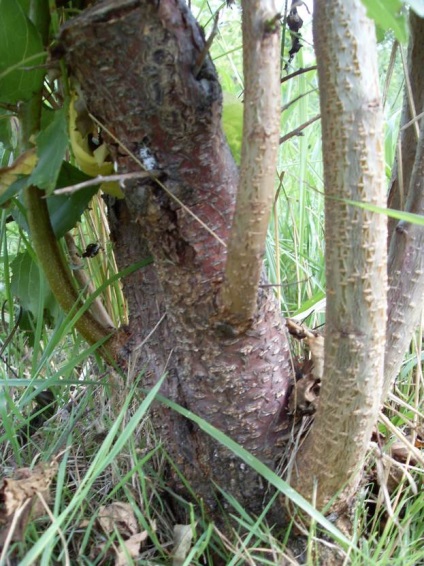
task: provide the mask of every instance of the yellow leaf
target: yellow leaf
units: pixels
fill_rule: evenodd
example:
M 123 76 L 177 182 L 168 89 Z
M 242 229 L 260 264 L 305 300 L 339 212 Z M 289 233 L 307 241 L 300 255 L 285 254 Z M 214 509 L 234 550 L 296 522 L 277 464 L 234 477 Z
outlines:
M 11 184 L 15 182 L 20 175 L 30 175 L 38 160 L 36 153 L 36 148 L 31 148 L 18 157 L 10 167 L 0 168 L 0 196 L 4 194 Z
M 93 151 L 90 148 L 88 142 L 88 136 L 90 132 L 86 131 L 84 137 L 78 128 L 79 118 L 79 109 L 81 105 L 77 94 L 74 92 L 71 97 L 69 109 L 69 133 L 71 148 L 78 166 L 83 172 L 92 177 L 100 176 L 105 176 L 113 173 L 113 164 L 110 160 L 109 152 L 106 144 L 103 143 Z M 101 190 L 117 198 L 124 198 L 124 195 L 118 183 L 113 182 L 102 184 Z M 87 131 L 86 122 L 84 126 Z

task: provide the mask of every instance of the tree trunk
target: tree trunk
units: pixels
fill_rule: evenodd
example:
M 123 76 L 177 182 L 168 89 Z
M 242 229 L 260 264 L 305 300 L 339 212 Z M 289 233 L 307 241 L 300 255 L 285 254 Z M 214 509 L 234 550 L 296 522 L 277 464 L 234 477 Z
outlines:
M 129 303 L 130 320 L 128 349 L 139 356 L 137 368 L 148 367 L 144 382 L 147 387 L 168 371 L 163 393 L 225 432 L 264 462 L 273 465 L 276 451 L 289 425 L 286 408 L 292 373 L 287 337 L 276 303 L 269 291 L 259 290 L 257 309 L 250 330 L 238 336 L 232 327 L 220 321 L 216 300 L 224 275 L 226 252 L 222 242 L 227 241 L 234 212 L 238 173 L 221 129 L 221 92 L 215 70 L 208 55 L 196 74 L 205 46 L 203 33 L 182 1 L 163 0 L 159 3 L 127 0 L 106 2 L 83 13 L 64 28 L 61 38 L 71 70 L 80 83 L 90 110 L 120 141 L 121 147 L 116 146 L 116 158 L 122 171 L 140 170 L 140 165 L 161 172 L 160 181 L 126 184 L 124 201 L 109 202 L 112 231 L 118 263 L 121 268 L 152 254 L 155 263 L 125 279 L 124 286 Z M 211 479 L 235 496 L 246 508 L 258 514 L 263 508 L 264 487 L 253 472 L 188 421 L 162 407 L 156 407 L 154 421 L 171 455 L 193 487 L 212 509 L 216 508 L 217 496 L 211 492 Z
M 347 498 L 355 491 L 362 470 L 372 429 L 378 417 L 383 380 L 386 312 L 386 217 L 349 204 L 343 199 L 386 206 L 384 163 L 382 143 L 383 124 L 379 89 L 374 24 L 366 16 L 365 8 L 360 0 L 335 0 L 324 2 L 317 0 L 314 7 L 314 41 L 318 66 L 322 123 L 325 195 L 327 301 L 324 367 L 319 405 L 313 428 L 297 457 L 298 471 L 294 483 L 301 493 L 315 500 L 320 509 L 344 487 Z
M 408 86 L 405 90 L 398 147 L 399 151 L 393 169 L 388 202 L 388 207 L 404 211 L 410 185 L 411 174 L 413 170 L 419 134 L 420 121 L 403 129 L 415 116 L 424 110 L 424 19 L 419 17 L 411 9 L 410 14 L 410 35 L 408 51 L 408 73 L 407 82 Z M 388 233 L 389 237 L 389 243 L 398 222 L 396 219 L 389 219 Z
M 424 227 L 392 219 L 389 223 L 389 247 L 388 268 L 389 282 L 387 336 L 384 384 L 384 397 L 388 392 L 399 371 L 413 334 L 420 322 L 422 314 L 424 290 Z M 409 44 L 408 67 L 410 90 L 406 89 L 401 123 L 400 142 L 401 152 L 393 171 L 389 197 L 389 206 L 395 208 L 418 214 L 424 215 L 424 129 L 422 119 L 407 126 L 414 117 L 424 111 L 424 19 L 419 17 L 411 11 L 410 16 L 411 35 Z
M 293 374 L 285 328 L 272 292 L 260 287 L 255 310 L 242 314 L 252 322 L 242 333 L 231 318 L 222 320 L 221 298 L 226 266 L 226 246 L 233 220 L 239 175 L 221 129 L 221 91 L 213 64 L 205 51 L 205 37 L 182 0 L 108 0 L 82 13 L 65 26 L 60 37 L 70 69 L 81 85 L 90 112 L 107 127 L 107 138 L 122 172 L 150 170 L 150 180 L 126 182 L 124 200 L 107 200 L 117 262 L 121 269 L 151 255 L 155 262 L 130 276 L 123 283 L 131 317 L 126 339 L 131 373 L 146 368 L 143 384 L 148 388 L 167 371 L 163 394 L 217 427 L 273 468 L 292 423 L 287 409 Z M 318 506 L 324 505 L 336 492 L 347 485 L 347 495 L 354 489 L 381 401 L 386 313 L 386 217 L 348 204 L 343 198 L 385 206 L 382 125 L 373 30 L 360 0 L 316 2 L 315 27 L 322 105 L 326 195 L 327 297 L 327 316 L 324 377 L 316 422 L 298 458 L 297 488 L 312 500 L 318 479 Z M 187 420 L 158 404 L 152 419 L 170 454 L 197 493 L 212 511 L 218 510 L 219 495 L 211 491 L 212 480 L 235 497 L 249 512 L 261 513 L 266 489 L 249 468 Z M 274 18 L 258 19 L 264 36 L 273 32 Z M 411 249 L 416 254 L 420 240 L 414 236 Z M 412 177 L 418 179 L 423 170 L 417 165 Z M 417 206 L 416 192 L 412 193 L 411 207 Z M 412 233 L 407 226 L 406 241 Z

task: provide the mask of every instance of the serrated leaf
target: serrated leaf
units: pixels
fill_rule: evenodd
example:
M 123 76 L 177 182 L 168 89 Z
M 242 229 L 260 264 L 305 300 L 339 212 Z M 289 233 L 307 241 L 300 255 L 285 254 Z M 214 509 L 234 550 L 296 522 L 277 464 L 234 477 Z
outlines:
M 24 252 L 17 255 L 11 264 L 12 273 L 11 284 L 11 290 L 13 295 L 18 298 L 20 304 L 24 310 L 31 312 L 34 317 L 41 315 L 44 316 L 46 310 L 53 320 L 60 310 L 56 301 L 48 285 L 44 275 L 37 264 L 28 252 Z
M 40 66 L 44 61 L 46 57 L 41 39 L 37 30 L 25 13 L 20 3 L 16 0 L 0 0 L 0 85 L 0 101 L 4 103 L 16 104 L 18 102 L 28 100 L 32 97 L 34 93 L 39 92 L 42 86 L 45 72 Z
M 403 5 L 401 0 L 362 0 L 363 3 L 367 10 L 367 16 L 374 20 L 375 24 L 385 32 L 391 28 L 399 42 L 404 43 L 407 41 L 408 34 L 407 29 L 406 17 L 401 11 Z
M 36 139 L 38 162 L 31 176 L 31 183 L 39 188 L 44 189 L 49 194 L 56 188 L 56 184 L 68 144 L 67 125 L 65 111 L 62 109 L 55 112 L 54 118 L 47 128 L 39 133 Z

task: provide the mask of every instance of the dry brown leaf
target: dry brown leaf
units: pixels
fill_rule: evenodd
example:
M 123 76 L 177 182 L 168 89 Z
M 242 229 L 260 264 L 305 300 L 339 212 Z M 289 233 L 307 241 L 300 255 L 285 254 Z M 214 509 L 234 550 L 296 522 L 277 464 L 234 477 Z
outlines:
M 16 510 L 21 507 L 24 502 L 32 497 L 38 492 L 42 493 L 46 500 L 45 492 L 47 492 L 52 480 L 56 474 L 58 466 L 57 462 L 55 461 L 49 465 L 41 464 L 32 469 L 24 468 L 16 470 L 14 478 L 5 478 L 0 489 L 0 493 L 4 506 L 4 512 L 6 516 L 10 515 Z
M 324 336 L 318 334 L 314 334 L 314 335 L 306 337 L 306 341 L 309 346 L 312 360 L 313 364 L 313 368 L 312 372 L 315 378 L 320 380 L 323 378 L 324 366 Z
M 405 462 L 409 459 L 409 464 L 414 466 L 418 464 L 418 462 L 413 453 L 409 450 L 407 446 L 399 440 L 396 440 L 390 447 L 390 453 L 392 457 L 396 460 L 400 462 Z M 406 438 L 410 443 L 414 440 L 411 436 L 406 436 Z
M 173 556 L 173 566 L 181 566 L 185 561 L 190 550 L 192 542 L 193 534 L 193 529 L 191 525 L 176 524 L 173 529 L 174 535 L 174 545 L 172 554 Z
M 136 534 L 138 530 L 138 524 L 132 508 L 130 504 L 121 502 L 114 502 L 107 506 L 101 506 L 99 512 L 97 519 L 98 522 L 106 534 L 113 532 L 115 528 L 123 535 L 129 537 Z
M 313 368 L 312 373 L 316 379 L 322 379 L 324 367 L 324 347 L 325 339 L 319 332 L 311 330 L 296 321 L 292 319 L 286 319 L 286 325 L 290 334 L 299 340 L 305 340 L 305 341 L 309 347 L 313 364 Z
M 26 468 L 19 469 L 15 471 L 14 477 L 4 479 L 0 488 L 0 499 L 1 503 L 0 514 L 0 546 L 7 540 L 12 541 L 22 540 L 25 529 L 29 521 L 45 515 L 45 510 L 41 502 L 37 496 L 37 492 L 41 494 L 45 502 L 49 503 L 50 499 L 50 485 L 57 472 L 58 466 L 57 462 L 54 461 L 49 464 L 40 464 L 32 469 Z M 11 535 L 9 531 L 11 527 L 14 529 Z
M 140 552 L 140 546 L 148 537 L 147 531 L 143 531 L 143 532 L 132 535 L 129 539 L 121 543 L 121 547 L 116 552 L 115 566 L 126 566 L 128 563 L 128 556 L 135 559 L 139 556 Z M 122 548 L 123 545 L 126 548 Z
M 315 378 L 313 374 L 309 374 L 299 380 L 295 383 L 295 387 L 289 401 L 289 409 L 290 413 L 295 414 L 299 412 L 303 414 L 311 414 L 317 411 L 319 399 L 320 385 L 320 380 Z

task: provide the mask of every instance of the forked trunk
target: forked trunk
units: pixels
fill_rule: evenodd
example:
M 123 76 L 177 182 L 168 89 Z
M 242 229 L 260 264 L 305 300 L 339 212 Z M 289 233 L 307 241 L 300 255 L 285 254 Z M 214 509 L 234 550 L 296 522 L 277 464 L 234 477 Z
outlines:
M 71 69 L 80 84 L 91 113 L 108 128 L 107 140 L 113 148 L 120 171 L 151 170 L 151 180 L 126 182 L 125 200 L 108 201 L 115 252 L 121 268 L 153 255 L 154 262 L 123 281 L 131 315 L 127 347 L 133 369 L 147 368 L 143 383 L 149 387 L 167 371 L 163 393 L 223 431 L 264 462 L 274 466 L 291 423 L 287 408 L 293 373 L 286 334 L 277 305 L 267 287 L 259 289 L 256 313 L 247 308 L 243 316 L 251 328 L 240 333 L 232 317 L 221 319 L 220 300 L 240 311 L 234 292 L 236 279 L 231 271 L 230 292 L 219 295 L 225 275 L 226 250 L 235 208 L 238 173 L 221 129 L 221 90 L 201 32 L 183 0 L 109 0 L 86 11 L 66 25 L 60 37 Z M 297 488 L 312 499 L 318 482 L 317 504 L 321 507 L 346 484 L 350 494 L 358 477 L 381 402 L 386 322 L 386 217 L 349 204 L 346 199 L 384 206 L 386 201 L 381 116 L 373 29 L 360 0 L 315 2 L 317 59 L 319 65 L 325 165 L 328 310 L 327 315 L 325 365 L 320 403 L 314 426 L 298 459 Z M 266 489 L 250 469 L 184 418 L 159 405 L 154 410 L 154 422 L 171 455 L 193 487 L 212 510 L 217 509 L 217 495 L 211 492 L 211 479 L 253 513 L 261 513 Z M 417 179 L 415 197 L 421 186 L 423 154 L 421 138 L 419 158 L 411 178 Z M 263 36 L 274 33 L 278 18 L 263 21 Z M 246 202 L 262 202 L 254 182 Z M 422 201 L 407 195 L 411 210 L 422 210 Z M 411 231 L 399 237 L 414 235 L 411 249 L 416 254 L 420 236 Z M 275 135 L 271 126 L 262 131 L 264 145 Z M 272 154 L 264 171 L 269 183 Z M 262 251 L 254 237 L 249 249 Z M 421 263 L 411 273 L 422 278 Z M 268 11 L 272 2 L 262 2 Z M 251 280 L 257 285 L 257 270 Z
M 224 138 L 220 124 L 221 92 L 214 67 L 203 51 L 205 47 L 203 33 L 182 1 L 140 2 L 128 0 L 123 2 L 108 2 L 90 10 L 68 24 L 61 35 L 69 64 L 82 87 L 89 109 L 119 140 L 121 147 L 116 146 L 116 158 L 122 171 L 140 170 L 140 164 L 159 175 L 159 181 L 126 184 L 125 200 L 109 201 L 111 227 L 118 263 L 121 268 L 152 255 L 155 263 L 125 279 L 124 284 L 129 303 L 130 321 L 128 349 L 138 356 L 137 368 L 147 367 L 144 383 L 149 386 L 167 371 L 163 393 L 225 432 L 263 461 L 272 465 L 288 423 L 286 408 L 292 373 L 287 337 L 278 308 L 270 292 L 265 289 L 259 291 L 257 314 L 250 329 L 238 336 L 231 326 L 219 321 L 216 298 L 224 273 L 227 241 L 234 211 L 238 172 Z M 246 508 L 258 513 L 263 509 L 264 487 L 250 469 L 188 421 L 162 407 L 156 407 L 154 422 L 171 455 L 199 495 L 214 509 L 217 501 L 211 490 L 211 479 L 238 499 Z

